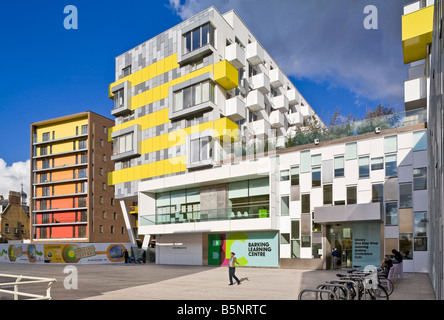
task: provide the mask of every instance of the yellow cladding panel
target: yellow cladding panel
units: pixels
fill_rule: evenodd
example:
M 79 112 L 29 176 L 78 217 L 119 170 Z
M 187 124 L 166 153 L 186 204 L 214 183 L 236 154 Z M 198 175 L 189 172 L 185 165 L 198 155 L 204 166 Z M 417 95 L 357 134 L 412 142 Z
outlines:
M 36 142 L 42 142 L 43 133 L 49 132 L 50 136 L 50 140 L 52 140 L 53 136 L 52 132 L 54 131 L 54 138 L 57 139 L 71 137 L 76 135 L 76 126 L 80 135 L 82 125 L 88 125 L 88 119 L 86 114 L 84 117 L 73 120 L 69 120 L 46 124 L 38 126 L 36 130 Z
M 228 118 L 225 117 L 214 121 L 214 137 L 225 142 L 231 142 L 237 139 L 239 135 L 239 128 L 237 124 Z
M 163 160 L 156 162 L 146 164 L 139 166 L 128 168 L 122 170 L 116 171 L 109 173 L 108 178 L 108 185 L 115 185 L 120 183 L 149 178 L 159 176 L 166 174 L 174 173 L 179 172 L 186 171 L 186 156 L 176 157 L 177 158 Z
M 229 90 L 238 87 L 238 72 L 236 68 L 232 64 L 226 60 L 224 60 L 219 62 L 214 65 L 214 80 L 224 88 L 224 89 Z
M 212 65 L 199 69 L 186 75 L 164 84 L 158 86 L 154 88 L 141 93 L 131 98 L 131 109 L 134 110 L 143 106 L 168 97 L 169 95 L 169 89 L 170 87 L 208 72 L 213 72 L 213 65 Z
M 433 31 L 434 6 L 431 6 L 424 8 L 406 15 L 402 15 L 402 39 L 404 58 L 404 63 L 406 64 L 426 58 L 427 52 L 427 44 L 432 43 Z
M 133 86 L 137 85 L 148 80 L 160 75 L 164 73 L 179 67 L 177 63 L 177 53 L 174 54 L 163 59 L 148 66 L 125 77 L 109 85 L 109 98 L 113 100 L 113 95 L 111 91 L 111 88 L 127 80 L 131 82 Z

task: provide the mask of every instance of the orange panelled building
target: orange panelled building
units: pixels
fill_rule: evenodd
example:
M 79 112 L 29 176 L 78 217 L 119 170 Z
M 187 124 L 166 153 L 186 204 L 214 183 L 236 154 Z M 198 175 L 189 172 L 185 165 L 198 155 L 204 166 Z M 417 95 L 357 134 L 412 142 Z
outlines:
M 108 129 L 114 126 L 114 121 L 90 111 L 31 124 L 31 201 L 30 206 L 31 222 L 31 237 L 32 241 L 116 242 L 129 242 L 129 237 L 119 203 L 114 201 L 114 186 L 108 186 L 107 179 L 108 173 L 115 168 L 111 160 L 112 146 L 108 141 Z

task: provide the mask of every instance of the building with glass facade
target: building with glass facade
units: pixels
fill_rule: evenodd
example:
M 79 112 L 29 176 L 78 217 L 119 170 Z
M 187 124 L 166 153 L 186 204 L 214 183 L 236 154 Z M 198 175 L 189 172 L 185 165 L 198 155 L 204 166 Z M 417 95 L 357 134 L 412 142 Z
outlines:
M 109 88 L 116 124 L 109 132 L 109 141 L 113 142 L 115 169 L 109 175 L 109 183 L 115 186 L 116 196 L 125 212 L 124 199 L 138 203 L 138 233 L 145 236 L 144 249 L 155 238 L 157 264 L 226 265 L 231 251 L 235 251 L 239 262 L 246 266 L 254 266 L 328 269 L 332 267 L 331 250 L 336 247 L 340 250 L 342 267 L 380 265 L 385 256 L 390 255 L 393 248 L 404 255 L 404 271 L 429 272 L 431 265 L 429 257 L 430 213 L 427 201 L 429 195 L 427 121 L 427 106 L 419 102 L 406 103 L 406 112 L 326 128 L 307 102 L 234 11 L 221 14 L 213 6 L 116 58 L 116 78 Z M 315 121 L 317 130 L 305 131 Z M 409 41 L 406 36 L 405 51 Z

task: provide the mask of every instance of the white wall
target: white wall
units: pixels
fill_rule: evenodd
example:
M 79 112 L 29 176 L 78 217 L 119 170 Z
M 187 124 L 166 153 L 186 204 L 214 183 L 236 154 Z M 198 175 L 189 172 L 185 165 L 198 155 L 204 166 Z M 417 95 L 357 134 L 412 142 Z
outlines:
M 187 265 L 203 265 L 203 254 L 202 233 L 184 233 L 182 234 L 170 234 L 158 235 L 156 238 L 156 264 L 162 264 Z

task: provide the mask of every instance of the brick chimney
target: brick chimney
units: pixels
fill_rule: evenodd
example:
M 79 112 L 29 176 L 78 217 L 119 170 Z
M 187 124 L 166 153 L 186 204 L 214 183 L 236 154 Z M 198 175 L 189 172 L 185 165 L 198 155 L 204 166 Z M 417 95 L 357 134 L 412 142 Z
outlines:
M 10 191 L 9 194 L 9 204 L 12 205 L 21 205 L 21 196 L 20 192 Z

